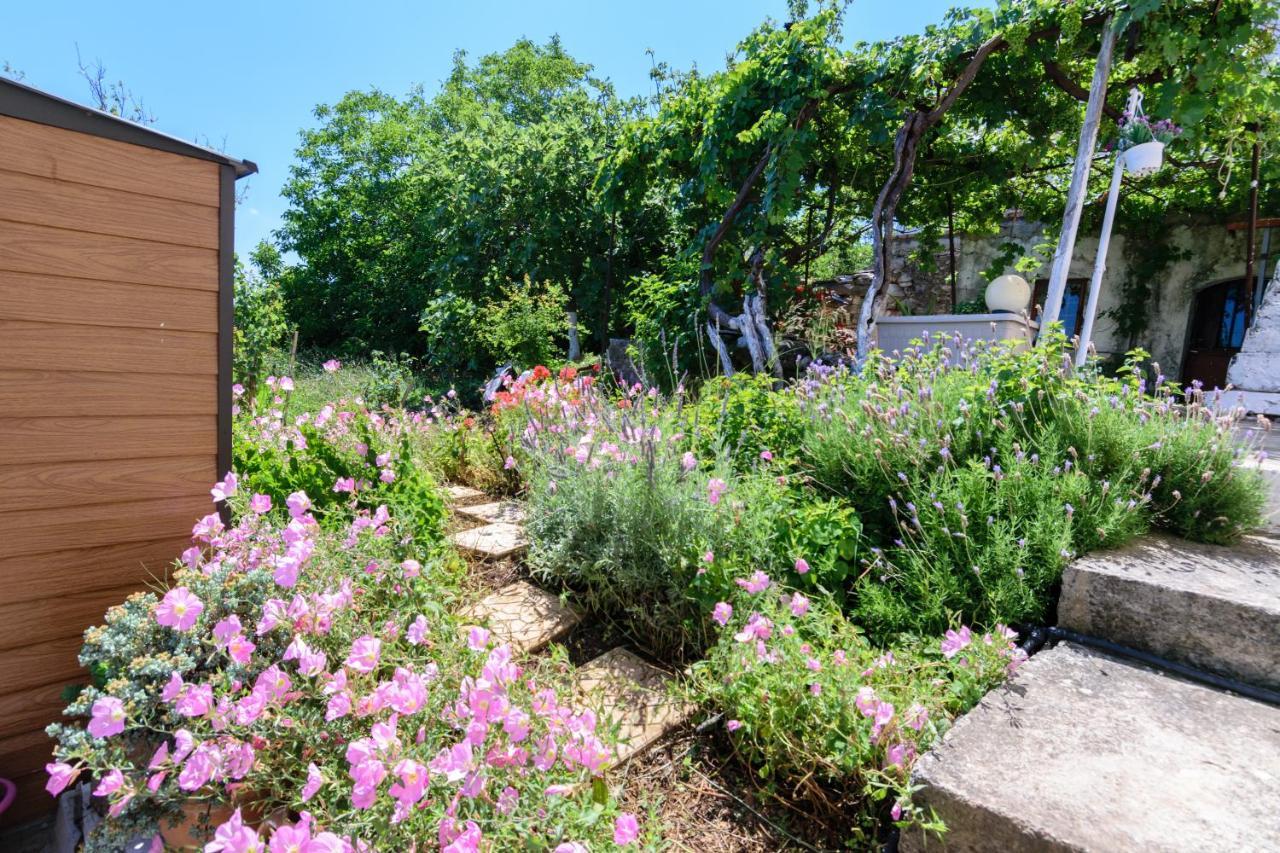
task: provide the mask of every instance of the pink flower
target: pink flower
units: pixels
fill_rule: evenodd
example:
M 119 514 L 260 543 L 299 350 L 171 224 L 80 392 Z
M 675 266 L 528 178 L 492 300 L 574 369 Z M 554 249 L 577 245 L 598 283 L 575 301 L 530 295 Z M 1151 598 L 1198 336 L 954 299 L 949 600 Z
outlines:
M 693 453 L 686 451 L 682 457 L 682 466 L 684 471 L 688 472 L 693 470 L 697 465 L 697 460 Z
M 790 609 L 794 617 L 800 617 L 806 614 L 810 607 L 810 600 L 802 594 L 798 592 L 791 596 Z
M 240 810 L 238 807 L 229 820 L 217 827 L 213 841 L 204 846 L 205 853 L 262 853 L 261 841 L 256 831 L 243 823 Z
M 243 665 L 248 663 L 257 645 L 249 640 L 240 633 L 231 638 L 227 645 L 227 651 L 229 655 L 235 662 Z
M 810 567 L 807 561 L 803 558 L 798 558 L 795 562 L 795 568 L 796 572 L 802 575 L 807 573 L 810 571 Z
M 212 487 L 211 492 L 214 501 L 222 501 L 236 493 L 238 480 L 234 472 L 228 472 L 222 481 L 218 482 Z
M 107 696 L 96 700 L 91 709 L 91 719 L 87 727 L 90 734 L 97 738 L 105 738 L 124 731 L 127 715 L 122 701 L 116 698 Z
M 418 615 L 414 621 L 409 627 L 406 633 L 406 638 L 411 645 L 420 645 L 425 642 L 429 631 L 429 623 L 424 615 Z
M 632 813 L 622 813 L 615 820 L 613 841 L 616 845 L 627 845 L 636 840 L 639 834 L 638 820 Z
M 312 506 L 312 502 L 304 491 L 297 491 L 289 495 L 286 499 L 286 504 L 288 508 L 290 516 L 296 520 L 308 512 Z
M 738 730 L 743 726 L 742 722 L 736 719 L 727 720 L 726 728 L 730 733 Z
M 473 626 L 470 630 L 468 638 L 468 647 L 475 651 L 482 651 L 486 649 L 490 638 L 490 631 L 478 626 Z
M 195 624 L 204 607 L 201 601 L 184 585 L 168 591 L 155 609 L 155 618 L 158 625 L 170 627 L 182 632 L 189 631 Z
M 713 609 L 712 616 L 713 621 L 721 626 L 725 626 L 731 618 L 733 613 L 733 609 L 731 605 L 725 602 L 718 602 Z
M 724 480 L 717 478 L 712 478 L 708 484 L 708 499 L 710 504 L 714 506 L 720 502 L 722 494 L 728 489 L 727 484 Z
M 279 378 L 278 385 L 279 390 L 286 392 L 290 392 L 294 390 L 294 382 L 292 378 L 288 376 L 284 376 Z
M 738 642 L 750 642 L 754 640 L 764 641 L 769 639 L 772 635 L 772 621 L 758 613 L 752 613 L 742 630 L 736 634 L 734 638 Z
M 353 641 L 350 653 L 346 661 L 346 667 L 359 672 L 371 672 L 377 665 L 380 655 L 381 641 L 373 637 L 366 635 Z
M 56 796 L 64 790 L 80 773 L 80 769 L 62 762 L 47 763 L 45 768 L 50 780 L 46 784 L 46 789 L 51 795 Z
M 472 747 L 470 741 L 464 741 L 450 748 L 443 748 L 430 763 L 430 770 L 437 774 L 444 775 L 448 782 L 455 783 L 462 780 L 472 769 Z
M 918 703 L 914 703 L 907 711 L 905 717 L 906 724 L 911 728 L 917 731 L 921 730 L 927 721 L 929 714 L 927 709 Z
M 412 578 L 419 577 L 421 570 L 421 565 L 417 560 L 411 559 L 405 559 L 400 565 L 405 577 Z
M 554 849 L 553 853 L 589 853 L 588 848 L 578 842 L 571 841 L 561 843 Z
M 384 483 L 392 483 L 396 478 L 396 473 L 390 468 L 383 468 L 379 474 L 379 480 Z
M 442 847 L 441 853 L 475 853 L 479 850 L 482 839 L 482 834 L 478 825 L 473 821 L 468 820 L 464 831 L 446 846 Z M 442 833 L 444 824 L 442 820 Z
M 969 645 L 972 640 L 972 635 L 968 626 L 962 626 L 958 632 L 951 629 L 947 630 L 944 638 L 941 642 L 941 650 L 944 657 L 948 659 L 953 657 L 961 650 Z
M 513 456 L 508 455 L 505 460 L 504 465 L 504 469 L 509 470 L 516 468 L 516 461 Z
M 272 501 L 269 495 L 263 494 L 254 494 L 251 498 L 249 504 L 250 508 L 255 514 L 262 515 L 270 511 L 272 505 Z
M 756 570 L 753 574 L 750 579 L 737 579 L 735 583 L 746 590 L 750 593 L 755 594 L 762 592 L 770 586 L 771 582 L 770 578 L 762 570 Z
M 303 802 L 307 801 L 317 793 L 323 784 L 324 780 L 320 770 L 314 762 L 308 764 L 307 780 L 301 791 L 301 798 Z
M 329 373 L 336 373 L 341 367 L 341 362 L 336 359 L 330 359 L 325 361 L 322 366 L 325 371 Z
M 768 461 L 772 461 L 773 457 L 772 452 L 766 449 L 761 451 L 759 455 L 761 460 Z
M 714 563 L 715 557 L 713 550 L 707 550 L 703 556 L 703 561 L 709 565 Z
M 125 778 L 122 772 L 118 769 L 111 769 L 103 778 L 93 791 L 93 795 L 98 796 L 108 796 L 123 787 L 125 783 Z
M 339 477 L 335 482 L 333 491 L 339 493 L 350 493 L 355 491 L 356 487 L 354 478 L 350 477 Z

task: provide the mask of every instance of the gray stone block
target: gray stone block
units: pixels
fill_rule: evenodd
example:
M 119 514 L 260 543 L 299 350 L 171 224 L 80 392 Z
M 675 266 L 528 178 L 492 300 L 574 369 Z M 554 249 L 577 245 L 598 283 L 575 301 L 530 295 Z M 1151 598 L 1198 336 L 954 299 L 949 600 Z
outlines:
M 1262 537 L 1247 537 L 1232 547 L 1199 544 L 1153 534 L 1112 551 L 1095 552 L 1070 564 L 1064 574 L 1057 621 L 1064 628 L 1149 652 L 1202 669 L 1273 689 L 1280 689 L 1280 541 Z
M 901 850 L 990 851 L 1245 851 L 1280 850 L 1280 709 L 1201 686 L 1076 646 L 1064 644 L 1032 657 L 1011 682 L 989 694 L 916 764 L 912 779 L 922 787 L 915 801 L 936 811 L 949 828 L 941 840 L 914 831 L 903 834 Z

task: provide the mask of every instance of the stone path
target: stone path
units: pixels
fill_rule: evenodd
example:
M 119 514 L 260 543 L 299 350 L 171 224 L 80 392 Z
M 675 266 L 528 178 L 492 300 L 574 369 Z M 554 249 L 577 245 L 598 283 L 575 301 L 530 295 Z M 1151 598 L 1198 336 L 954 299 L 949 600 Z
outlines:
M 580 667 L 575 674 L 576 701 L 579 707 L 589 708 L 597 712 L 601 726 L 611 728 L 615 726 L 619 740 L 617 763 L 624 763 L 647 749 L 663 737 L 689 720 L 696 709 L 675 699 L 670 695 L 673 684 L 672 676 L 627 650 L 616 647 Z
M 551 642 L 562 638 L 578 625 L 583 617 L 575 609 L 561 602 L 559 598 L 525 581 L 517 581 L 487 596 L 479 602 L 460 613 L 464 618 L 487 625 L 496 637 L 524 653 L 535 653 Z
M 457 532 L 451 536 L 453 544 L 461 550 L 481 559 L 499 559 L 521 556 L 527 548 L 527 540 L 522 526 L 504 522 L 498 522 Z
M 617 647 L 578 667 L 574 675 L 575 705 L 597 712 L 602 729 L 616 730 L 619 742 L 616 764 L 625 763 L 692 718 L 696 709 L 671 697 L 674 677 L 629 651 Z M 526 654 L 534 654 L 572 631 L 583 619 L 579 612 L 550 593 L 522 580 L 501 588 L 460 613 L 465 619 L 484 624 L 499 638 Z M 496 501 L 473 489 L 449 487 L 450 504 L 457 515 L 485 523 L 452 535 L 456 547 L 477 559 L 515 558 L 523 554 L 528 544 L 523 528 L 524 507 L 516 501 Z
M 471 505 L 459 506 L 456 511 L 458 515 L 487 523 L 507 523 L 521 526 L 525 520 L 525 511 L 522 504 L 517 501 L 503 501 L 482 503 Z

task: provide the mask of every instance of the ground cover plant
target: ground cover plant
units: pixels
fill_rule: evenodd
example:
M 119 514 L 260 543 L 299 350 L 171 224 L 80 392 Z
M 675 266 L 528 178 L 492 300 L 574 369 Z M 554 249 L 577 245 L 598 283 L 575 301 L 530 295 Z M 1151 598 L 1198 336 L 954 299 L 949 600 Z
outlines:
M 613 741 L 590 710 L 570 707 L 562 660 L 516 661 L 509 648 L 452 615 L 468 598 L 463 564 L 442 538 L 443 505 L 425 471 L 399 442 L 423 415 L 334 405 L 328 413 L 285 421 L 280 411 L 242 415 L 237 452 L 257 465 L 242 477 L 232 473 L 213 487 L 213 498 L 230 507 L 231 524 L 214 512 L 195 524 L 192 546 L 163 585 L 111 609 L 104 624 L 87 632 L 81 659 L 94 678 L 66 708 L 71 721 L 49 727 L 58 744 L 48 787 L 55 794 L 76 780 L 88 780 L 110 817 L 87 838 L 87 850 L 118 850 L 127 841 L 188 820 L 195 806 L 209 807 L 193 826 L 208 851 L 409 849 L 421 844 L 457 853 L 481 849 L 576 850 L 643 845 L 635 817 L 619 813 L 604 788 L 591 782 L 613 758 Z M 300 476 L 315 492 L 298 489 L 278 498 L 272 492 L 298 484 Z M 281 458 L 261 454 L 278 442 L 289 449 Z M 392 487 L 406 480 L 420 484 L 406 493 Z

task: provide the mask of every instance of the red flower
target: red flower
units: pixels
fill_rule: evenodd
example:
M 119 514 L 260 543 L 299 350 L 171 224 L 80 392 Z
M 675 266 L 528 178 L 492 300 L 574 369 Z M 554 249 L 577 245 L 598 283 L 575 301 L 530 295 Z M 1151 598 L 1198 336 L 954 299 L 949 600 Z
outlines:
M 571 366 L 565 366 L 560 370 L 559 377 L 560 381 L 565 382 L 571 382 L 577 377 L 577 369 Z
M 532 377 L 534 381 L 541 381 L 550 378 L 551 374 L 548 368 L 542 365 L 538 365 L 533 369 Z

